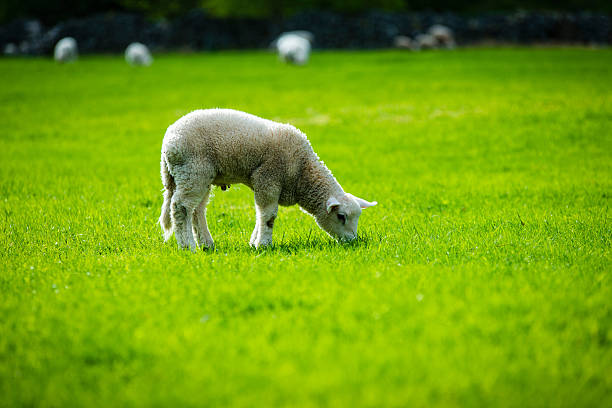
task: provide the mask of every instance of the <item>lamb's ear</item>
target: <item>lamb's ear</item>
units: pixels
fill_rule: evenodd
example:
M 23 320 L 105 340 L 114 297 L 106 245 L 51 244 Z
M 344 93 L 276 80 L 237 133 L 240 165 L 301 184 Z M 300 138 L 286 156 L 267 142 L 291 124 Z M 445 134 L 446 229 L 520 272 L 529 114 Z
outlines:
M 359 204 L 360 208 L 364 209 L 370 207 L 377 205 L 377 201 L 369 202 L 353 195 L 348 193 L 346 194 L 350 196 Z
M 334 208 L 334 207 L 338 207 L 340 204 L 340 203 L 335 197 L 331 196 L 327 201 L 326 205 L 327 207 L 327 211 L 328 215 Z

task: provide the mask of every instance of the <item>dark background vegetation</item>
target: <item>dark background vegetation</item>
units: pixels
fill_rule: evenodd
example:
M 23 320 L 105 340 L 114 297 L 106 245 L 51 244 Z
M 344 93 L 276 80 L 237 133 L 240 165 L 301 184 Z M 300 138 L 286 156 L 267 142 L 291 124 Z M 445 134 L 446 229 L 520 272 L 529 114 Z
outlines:
M 409 36 L 413 38 L 436 23 L 451 27 L 458 45 L 483 44 L 566 44 L 599 45 L 612 44 L 611 2 L 600 0 L 564 0 L 557 2 L 550 0 L 455 1 L 441 0 L 430 3 L 425 1 L 387 0 L 366 1 L 362 0 L 300 0 L 289 2 L 277 0 L 101 0 L 84 1 L 0 0 L 0 49 L 7 55 L 50 55 L 57 41 L 67 36 L 75 37 L 80 53 L 120 53 L 130 42 L 137 41 L 147 44 L 154 52 L 266 48 L 281 32 L 298 29 L 311 31 L 315 36 L 314 47 L 321 49 L 372 49 L 392 47 L 397 36 Z
M 548 11 L 552 10 L 573 12 L 586 10 L 596 12 L 611 13 L 612 3 L 608 0 L 438 0 L 434 2 L 427 0 L 333 0 L 329 1 L 317 0 L 296 0 L 292 1 L 272 0 L 176 0 L 172 1 L 156 0 L 91 0 L 87 1 L 75 0 L 54 1 L 42 0 L 3 0 L 0 4 L 0 22 L 5 22 L 16 18 L 27 17 L 40 19 L 44 24 L 53 24 L 66 18 L 81 17 L 103 12 L 116 11 L 141 13 L 152 18 L 173 18 L 193 9 L 203 9 L 207 14 L 217 17 L 256 17 L 277 18 L 286 17 L 296 13 L 311 10 L 324 10 L 340 13 L 359 13 L 374 9 L 401 12 L 420 12 L 418 11 L 467 13 L 504 12 L 519 10 Z

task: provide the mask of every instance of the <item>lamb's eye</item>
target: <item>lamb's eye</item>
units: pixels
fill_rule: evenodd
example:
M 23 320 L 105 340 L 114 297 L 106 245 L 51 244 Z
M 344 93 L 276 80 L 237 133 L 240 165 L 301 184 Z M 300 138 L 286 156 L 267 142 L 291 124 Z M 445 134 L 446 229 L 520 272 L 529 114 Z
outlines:
M 346 218 L 345 214 L 339 213 L 337 215 L 338 219 L 343 223 L 341 224 L 345 224 L 346 222 Z

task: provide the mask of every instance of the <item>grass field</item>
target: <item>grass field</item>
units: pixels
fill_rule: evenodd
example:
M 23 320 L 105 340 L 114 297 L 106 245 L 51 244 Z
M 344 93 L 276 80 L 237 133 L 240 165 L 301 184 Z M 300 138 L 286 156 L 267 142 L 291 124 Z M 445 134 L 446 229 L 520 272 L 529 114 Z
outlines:
M 118 56 L 85 57 L 64 67 L 44 59 L 0 59 L 0 406 L 128 406 L 404 406 L 594 406 L 612 406 L 612 303 L 610 198 L 612 194 L 612 49 L 474 49 L 449 52 L 315 52 L 308 67 L 289 67 L 263 52 L 158 56 L 149 69 L 132 69 Z M 252 192 L 244 185 L 216 191 L 207 214 L 217 247 L 214 253 L 178 251 L 174 239 L 164 244 L 157 220 L 162 200 L 158 158 L 165 127 L 192 109 L 228 106 L 301 127 L 345 190 L 380 204 L 361 215 L 359 243 L 347 245 L 334 243 L 297 207 L 281 208 L 275 227 L 275 247 L 258 251 L 247 247 L 255 219 Z

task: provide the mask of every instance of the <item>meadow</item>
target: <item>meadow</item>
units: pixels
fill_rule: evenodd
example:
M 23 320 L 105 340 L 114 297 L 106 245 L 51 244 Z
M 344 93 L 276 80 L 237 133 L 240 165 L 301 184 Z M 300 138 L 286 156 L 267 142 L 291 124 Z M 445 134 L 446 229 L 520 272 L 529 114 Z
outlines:
M 483 48 L 438 52 L 315 52 L 306 67 L 285 66 L 267 52 L 233 52 L 157 55 L 151 68 L 129 68 L 120 56 L 84 56 L 74 64 L 60 65 L 43 58 L 0 60 L 0 406 L 82 407 L 195 406 L 395 406 L 612 407 L 612 303 L 610 199 L 612 192 L 612 50 L 577 48 Z M 212 107 L 234 108 L 300 127 L 346 191 L 380 204 L 363 212 L 357 243 L 341 244 L 331 241 L 299 207 L 281 207 L 274 228 L 275 246 L 260 251 L 247 246 L 255 220 L 252 192 L 244 185 L 216 191 L 207 212 L 216 248 L 214 252 L 179 251 L 174 238 L 164 243 L 157 221 L 162 200 L 158 161 L 165 128 L 190 110 Z

